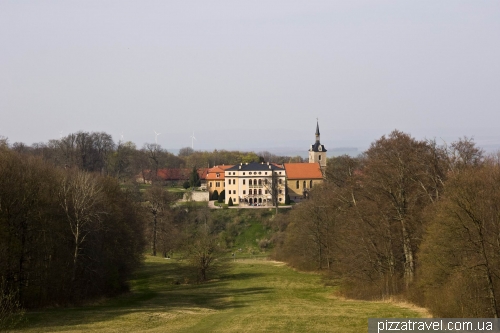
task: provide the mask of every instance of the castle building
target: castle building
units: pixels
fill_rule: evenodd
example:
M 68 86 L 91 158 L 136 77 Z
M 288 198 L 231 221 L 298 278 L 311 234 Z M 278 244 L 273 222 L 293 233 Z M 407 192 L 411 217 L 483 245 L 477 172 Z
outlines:
M 285 203 L 286 172 L 284 167 L 271 163 L 260 163 L 254 162 L 252 163 L 241 163 L 225 170 L 225 186 L 226 190 L 225 195 L 225 203 L 228 204 L 230 198 L 234 204 L 263 205 L 273 205 L 274 199 L 279 203 Z M 273 190 L 275 193 L 275 198 L 273 198 Z

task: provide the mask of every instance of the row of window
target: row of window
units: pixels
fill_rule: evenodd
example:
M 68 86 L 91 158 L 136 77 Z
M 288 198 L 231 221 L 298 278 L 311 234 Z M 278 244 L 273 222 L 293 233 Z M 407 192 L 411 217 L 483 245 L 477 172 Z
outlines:
M 270 200 L 259 198 L 252 199 L 254 198 L 252 198 L 246 199 L 241 198 L 239 199 L 243 201 L 241 202 L 247 202 L 251 204 L 254 203 L 263 203 L 270 202 Z M 237 203 L 237 199 L 236 197 L 233 201 L 231 197 L 228 199 L 230 199 L 234 202 L 232 203 Z M 279 202 L 283 201 L 282 200 L 282 198 L 278 198 Z
M 253 175 L 258 175 L 256 174 L 260 175 L 263 173 L 259 171 L 260 172 L 253 172 Z M 234 172 L 229 172 L 228 175 L 236 175 L 236 173 Z M 280 175 L 283 173 L 280 171 L 278 172 L 274 172 Z M 267 175 L 268 174 L 267 170 L 265 173 L 264 171 L 264 175 Z M 246 175 L 246 172 L 243 172 L 242 175 Z M 252 175 L 252 172 L 247 173 L 250 175 Z
M 250 189 L 248 194 L 251 195 L 261 195 L 263 194 L 262 189 Z M 236 190 L 228 190 L 228 194 L 237 194 Z M 269 193 L 268 190 L 264 190 L 264 194 L 266 194 L 267 195 Z M 246 195 L 246 190 L 243 190 L 242 193 L 244 195 Z M 280 189 L 279 192 L 279 194 L 282 194 L 283 192 L 284 191 Z
M 261 179 L 249 179 L 249 185 L 263 185 L 261 184 L 267 185 L 268 183 L 268 179 L 264 179 L 264 181 Z M 235 179 L 228 179 L 228 184 L 231 185 L 231 181 L 234 186 L 235 184 Z M 282 184 L 282 179 L 279 179 L 277 183 Z M 246 185 L 246 179 L 243 179 L 243 185 Z
M 309 188 L 312 188 L 313 186 L 313 182 L 311 179 L 309 182 Z M 300 185 L 299 181 L 296 181 L 296 189 L 299 189 L 299 185 Z M 306 181 L 303 181 L 303 188 L 307 188 L 306 185 Z
M 261 184 L 267 185 L 269 180 L 265 179 L 264 178 L 264 182 L 260 179 L 253 179 L 255 180 L 249 179 L 249 185 L 263 185 Z M 296 189 L 300 189 L 300 183 L 297 179 L 296 184 Z M 309 188 L 313 188 L 313 182 L 311 179 L 309 182 Z M 303 188 L 307 188 L 307 184 L 305 180 L 303 182 Z M 216 182 L 214 187 L 220 187 L 220 182 Z M 209 182 L 209 187 L 213 186 L 213 182 Z M 246 185 L 246 181 L 247 180 L 243 179 L 243 185 Z M 279 184 L 282 184 L 282 179 L 278 179 Z M 235 179 L 232 179 L 232 184 L 235 185 Z M 231 183 L 231 179 L 229 179 L 228 182 L 229 186 Z

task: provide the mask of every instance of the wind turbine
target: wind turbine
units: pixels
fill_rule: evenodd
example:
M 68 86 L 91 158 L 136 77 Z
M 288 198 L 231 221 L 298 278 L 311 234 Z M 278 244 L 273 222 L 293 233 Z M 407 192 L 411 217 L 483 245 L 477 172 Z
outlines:
M 158 144 L 157 141 L 157 137 L 162 133 L 157 133 L 154 129 L 155 137 L 155 143 Z
M 123 132 L 121 132 L 120 136 L 120 140 L 118 142 L 118 147 L 119 147 L 123 144 L 123 140 L 124 136 L 123 137 Z
M 194 141 L 192 140 L 196 140 L 195 136 L 194 135 L 194 131 L 192 137 L 191 135 L 192 143 L 192 148 L 194 151 Z

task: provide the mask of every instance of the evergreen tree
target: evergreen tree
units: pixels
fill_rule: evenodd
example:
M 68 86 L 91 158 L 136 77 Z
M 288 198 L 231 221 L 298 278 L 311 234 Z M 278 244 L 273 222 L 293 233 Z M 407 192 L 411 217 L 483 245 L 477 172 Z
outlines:
M 218 200 L 219 203 L 221 203 L 225 201 L 225 190 L 223 190 L 220 194 Z
M 197 170 L 196 167 L 193 167 L 193 169 L 191 173 L 189 182 L 191 187 L 197 187 L 201 186 L 201 183 L 199 175 Z
M 286 195 L 285 200 L 285 205 L 290 205 L 290 197 L 287 193 Z
M 215 190 L 212 195 L 212 200 L 217 200 L 219 199 L 219 195 L 217 190 Z
M 233 203 L 232 198 L 230 198 L 228 204 L 228 206 L 233 206 Z

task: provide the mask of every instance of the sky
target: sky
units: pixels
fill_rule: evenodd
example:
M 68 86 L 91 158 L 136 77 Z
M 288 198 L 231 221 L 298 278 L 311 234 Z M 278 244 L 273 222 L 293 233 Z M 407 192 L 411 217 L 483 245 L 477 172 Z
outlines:
M 464 136 L 472 137 L 482 147 L 500 149 L 500 1 L 462 1 L 458 0 L 426 1 L 296 1 L 290 0 L 162 1 L 32 1 L 0 0 L 0 135 L 8 138 L 10 143 L 21 142 L 28 144 L 43 142 L 79 131 L 105 131 L 116 140 L 132 141 L 140 148 L 144 143 L 157 141 L 165 148 L 176 149 L 193 145 L 195 150 L 233 149 L 247 150 L 306 149 L 313 144 L 317 118 L 321 131 L 321 141 L 328 150 L 354 146 L 363 151 L 372 142 L 395 129 L 408 133 L 418 139 L 434 138 L 441 142 L 450 142 Z

